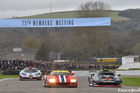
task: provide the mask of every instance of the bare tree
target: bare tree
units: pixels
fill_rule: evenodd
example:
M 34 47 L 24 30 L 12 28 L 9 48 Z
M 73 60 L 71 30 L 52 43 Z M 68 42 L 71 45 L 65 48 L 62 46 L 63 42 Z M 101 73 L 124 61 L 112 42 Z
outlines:
M 136 43 L 133 48 L 133 54 L 137 54 L 138 56 L 140 53 L 140 43 Z
M 79 28 L 81 27 L 77 28 L 76 28 L 74 32 L 77 38 L 75 41 L 76 43 L 77 41 L 76 45 L 78 49 L 76 49 L 80 52 L 81 56 L 80 57 L 84 60 L 86 60 L 92 57 L 93 56 L 103 56 L 107 55 L 108 43 L 107 45 L 108 41 L 108 35 L 107 33 L 108 27 L 85 27 Z M 109 16 L 110 6 L 110 5 L 101 1 L 94 2 L 94 4 L 91 0 L 91 2 L 88 2 L 84 4 L 81 4 L 78 9 L 78 13 L 75 15 L 79 18 L 80 17 L 88 18 L 89 17 L 105 17 Z
M 81 4 L 78 9 L 78 14 L 79 12 L 78 17 L 104 17 L 109 16 L 109 13 L 111 12 L 109 12 L 111 8 L 111 6 L 110 5 L 106 3 L 101 1 L 97 1 L 93 3 L 92 1 L 86 3 L 85 4 Z

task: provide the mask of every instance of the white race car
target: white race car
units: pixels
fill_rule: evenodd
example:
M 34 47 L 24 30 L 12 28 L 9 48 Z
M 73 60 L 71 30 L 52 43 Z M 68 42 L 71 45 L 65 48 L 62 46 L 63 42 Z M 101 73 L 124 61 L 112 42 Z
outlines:
M 42 72 L 41 71 L 37 69 L 32 67 L 27 67 L 29 68 L 24 68 L 24 69 L 20 71 L 19 76 L 19 80 L 22 81 L 24 79 L 33 79 L 42 80 Z

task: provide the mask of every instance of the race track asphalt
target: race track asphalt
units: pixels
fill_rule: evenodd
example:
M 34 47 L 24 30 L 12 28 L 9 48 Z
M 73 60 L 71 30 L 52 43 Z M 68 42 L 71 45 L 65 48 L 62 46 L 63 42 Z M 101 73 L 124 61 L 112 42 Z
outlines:
M 104 87 L 89 87 L 88 84 L 87 77 L 83 76 L 79 77 L 78 78 L 78 87 L 76 88 L 47 88 L 43 87 L 43 79 L 42 81 L 30 80 L 20 81 L 17 79 L 8 79 L 0 80 L 0 93 L 130 93 L 128 92 L 122 92 L 118 90 L 123 89 L 138 89 L 138 87 L 130 87 L 124 86 L 121 88 Z

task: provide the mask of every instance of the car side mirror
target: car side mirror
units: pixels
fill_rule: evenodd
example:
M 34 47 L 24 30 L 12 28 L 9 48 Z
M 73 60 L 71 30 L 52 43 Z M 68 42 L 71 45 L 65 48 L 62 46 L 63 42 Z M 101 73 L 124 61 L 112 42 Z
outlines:
M 45 75 L 50 75 L 50 73 L 46 72 Z
M 75 75 L 75 73 L 71 73 L 71 75 Z
M 96 74 L 90 73 L 90 75 L 94 76 Z
M 46 73 L 46 75 L 50 75 L 50 73 Z
M 52 71 L 48 71 L 44 74 L 46 75 L 50 75 Z
M 94 75 L 95 74 L 90 74 L 90 77 L 93 77 Z
M 121 76 L 121 74 L 118 74 L 118 76 Z
M 91 74 L 91 78 L 92 77 L 96 74 Z

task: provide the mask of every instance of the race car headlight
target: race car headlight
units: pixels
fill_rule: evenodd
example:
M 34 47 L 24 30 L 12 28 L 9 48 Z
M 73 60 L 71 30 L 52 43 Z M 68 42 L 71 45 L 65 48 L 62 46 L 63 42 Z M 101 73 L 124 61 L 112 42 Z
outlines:
M 21 75 L 25 76 L 26 74 L 25 73 L 21 73 Z
M 41 75 L 41 73 L 37 73 L 36 75 L 39 76 L 37 75 Z
M 73 83 L 77 81 L 76 79 L 71 79 L 70 81 Z
M 121 79 L 119 78 L 115 78 L 116 81 L 119 81 Z
M 99 78 L 97 77 L 95 77 L 95 80 L 99 80 Z
M 116 82 L 117 81 L 120 81 L 122 79 L 118 77 L 115 77 Z
M 49 79 L 48 81 L 51 83 L 55 83 L 57 81 L 54 79 Z

